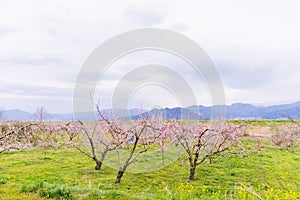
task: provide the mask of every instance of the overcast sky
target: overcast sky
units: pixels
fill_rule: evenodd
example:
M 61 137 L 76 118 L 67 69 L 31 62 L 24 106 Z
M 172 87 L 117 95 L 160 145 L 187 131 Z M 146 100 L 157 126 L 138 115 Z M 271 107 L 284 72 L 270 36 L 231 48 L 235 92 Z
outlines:
M 0 5 L 0 107 L 7 109 L 17 108 L 33 112 L 37 106 L 44 105 L 48 111 L 57 113 L 72 112 L 72 101 L 74 84 L 82 64 L 92 51 L 103 42 L 115 35 L 130 30 L 147 27 L 160 28 L 173 30 L 183 34 L 195 41 L 206 51 L 218 69 L 224 84 L 226 96 L 226 104 L 240 102 L 266 105 L 299 101 L 300 78 L 300 1 L 283 0 L 279 1 L 274 0 L 228 1 L 164 1 L 158 0 L 146 1 L 140 0 L 132 1 L 103 1 L 89 0 L 85 1 L 69 0 L 25 0 L 1 0 Z M 115 63 L 104 82 L 103 89 L 98 91 L 105 97 L 111 92 L 118 81 L 126 73 L 121 66 L 145 64 L 153 62 L 165 64 L 179 70 L 196 91 L 197 98 L 200 104 L 210 105 L 210 99 L 202 80 L 194 76 L 192 71 L 181 72 L 189 67 L 173 56 L 149 51 L 130 55 Z M 163 88 L 156 85 L 142 88 L 134 93 L 129 104 L 133 107 L 142 105 L 149 109 L 153 106 L 176 106 L 176 98 L 169 92 Z

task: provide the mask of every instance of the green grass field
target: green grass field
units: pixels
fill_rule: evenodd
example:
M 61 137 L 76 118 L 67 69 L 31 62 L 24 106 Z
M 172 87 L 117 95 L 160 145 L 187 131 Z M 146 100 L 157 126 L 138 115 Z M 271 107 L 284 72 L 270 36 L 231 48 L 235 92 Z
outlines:
M 188 181 L 189 169 L 181 164 L 180 159 L 162 170 L 140 174 L 125 173 L 121 184 L 114 184 L 117 171 L 106 166 L 99 171 L 94 171 L 94 162 L 73 148 L 66 148 L 55 150 L 33 149 L 35 150 L 9 152 L 0 154 L 0 199 L 44 199 L 48 198 L 59 199 L 173 199 L 300 199 L 300 156 L 292 154 L 271 146 L 265 142 L 262 149 L 256 149 L 254 141 L 243 141 L 246 151 L 243 156 L 236 154 L 227 154 L 215 157 L 212 164 L 205 163 L 197 168 L 196 181 Z

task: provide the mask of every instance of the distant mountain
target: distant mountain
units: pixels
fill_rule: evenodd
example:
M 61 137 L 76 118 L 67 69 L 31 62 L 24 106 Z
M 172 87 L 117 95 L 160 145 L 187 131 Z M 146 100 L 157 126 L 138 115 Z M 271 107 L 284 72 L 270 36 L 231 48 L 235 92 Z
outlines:
M 295 118 L 300 119 L 300 100 L 299 102 L 288 104 L 281 105 L 277 105 L 265 107 L 259 107 L 251 112 L 246 114 L 248 115 L 247 116 L 254 118 L 263 119 L 280 119 L 288 117 L 288 116 L 291 117 Z
M 94 120 L 98 117 L 96 112 L 80 112 L 78 113 L 69 113 L 63 114 L 51 113 L 47 113 L 45 117 L 46 122 L 47 121 L 70 121 L 75 119 L 86 120 Z M 35 121 L 36 119 L 36 115 L 35 113 L 31 113 L 21 110 L 16 109 L 13 109 L 9 110 L 4 110 L 2 115 L 4 120 L 10 121 Z M 144 112 L 148 112 L 148 110 L 143 110 L 134 108 L 135 109 L 105 109 L 101 112 L 106 118 L 111 119 L 115 118 L 117 117 L 123 119 L 127 119 L 129 115 L 130 116 L 135 116 L 140 114 Z
M 235 103 L 230 106 L 227 106 L 226 109 L 226 118 L 230 119 L 241 118 L 245 118 L 250 117 L 252 116 L 248 116 L 248 114 L 255 111 L 255 110 L 259 108 L 250 104 Z
M 144 112 L 144 113 L 133 116 L 127 116 L 126 119 L 130 119 L 135 120 L 143 117 L 144 118 L 150 118 L 150 116 L 153 116 L 158 114 L 162 114 L 164 119 L 202 119 L 201 115 L 200 114 L 196 108 L 196 110 L 188 108 L 184 108 L 176 107 L 174 108 L 155 109 L 154 109 L 148 112 Z
M 184 108 L 177 107 L 173 108 L 154 109 L 149 111 L 145 110 L 137 109 L 106 109 L 101 113 L 109 119 L 112 119 L 116 117 L 127 120 L 132 119 L 134 120 L 143 117 L 150 118 L 148 117 L 158 113 L 162 113 L 163 117 L 167 119 L 179 119 L 202 120 L 207 120 L 211 118 L 211 113 L 213 109 L 220 107 L 221 106 L 213 106 L 215 107 L 198 105 L 198 106 L 195 105 Z M 300 119 L 300 101 L 294 103 L 288 104 L 268 106 L 255 106 L 250 104 L 238 103 L 233 104 L 225 107 L 226 111 L 226 119 L 286 119 L 287 117 L 291 117 L 296 119 Z M 80 118 L 82 120 L 93 120 L 97 118 L 97 115 L 93 112 L 83 112 L 81 113 L 75 113 L 73 116 L 73 113 L 61 114 L 50 113 L 46 116 L 48 121 L 68 121 Z M 4 110 L 3 115 L 5 120 L 9 120 L 30 121 L 35 120 L 35 114 L 20 110 L 16 109 L 10 110 Z
M 226 119 L 286 119 L 287 117 L 291 117 L 295 119 L 300 119 L 300 100 L 299 102 L 288 104 L 269 106 L 255 106 L 250 104 L 238 103 L 233 104 L 225 107 L 226 111 Z M 212 110 L 222 106 L 216 106 L 212 107 L 199 105 L 201 106 L 192 106 L 184 108 L 166 108 L 158 110 L 152 110 L 143 114 L 142 117 L 148 117 L 158 112 L 163 113 L 164 118 L 171 119 L 180 119 L 203 120 L 207 120 L 211 119 L 212 115 Z M 142 116 L 134 116 L 133 119 L 136 119 Z
M 4 110 L 3 113 L 3 118 L 6 120 L 25 121 L 30 121 L 34 120 L 35 116 L 34 114 L 21 110 L 16 109 L 12 109 L 10 110 Z

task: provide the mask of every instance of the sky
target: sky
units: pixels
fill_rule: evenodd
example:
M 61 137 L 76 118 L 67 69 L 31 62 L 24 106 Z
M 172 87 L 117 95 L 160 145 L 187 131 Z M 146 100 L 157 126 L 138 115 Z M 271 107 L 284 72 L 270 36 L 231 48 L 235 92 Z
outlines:
M 128 31 L 141 28 L 156 28 L 172 30 L 185 35 L 200 45 L 210 57 L 219 72 L 223 82 L 226 100 L 226 105 L 238 102 L 260 105 L 271 105 L 299 101 L 300 50 L 300 2 L 291 0 L 279 1 L 274 0 L 228 1 L 184 1 L 170 0 L 162 1 L 126 0 L 122 1 L 70 0 L 26 0 L 1 0 L 0 5 L 0 109 L 21 109 L 33 112 L 40 106 L 44 106 L 49 112 L 64 113 L 73 112 L 73 91 L 77 76 L 83 64 L 92 51 L 105 41 L 118 34 Z M 100 100 L 105 108 L 110 106 L 111 97 L 115 87 L 122 78 L 132 67 L 150 63 L 157 63 L 169 66 L 183 76 L 195 92 L 198 104 L 211 105 L 211 98 L 203 80 L 195 74 L 189 65 L 175 56 L 166 53 L 148 50 L 134 53 L 119 59 L 111 66 L 102 80 L 94 97 Z M 138 107 L 142 106 L 147 109 L 155 107 L 173 107 L 179 105 L 177 97 L 166 88 L 149 84 L 138 88 L 132 95 L 128 103 L 129 107 Z M 161 74 L 167 78 L 168 74 Z

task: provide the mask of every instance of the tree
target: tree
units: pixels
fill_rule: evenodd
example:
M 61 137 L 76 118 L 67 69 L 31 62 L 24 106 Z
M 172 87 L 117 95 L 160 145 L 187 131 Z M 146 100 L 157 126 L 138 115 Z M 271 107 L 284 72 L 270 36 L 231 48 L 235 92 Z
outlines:
M 196 167 L 203 163 L 207 158 L 211 159 L 213 155 L 219 154 L 229 149 L 234 143 L 240 139 L 240 131 L 242 126 L 236 126 L 230 123 L 220 123 L 216 125 L 211 126 L 199 122 L 195 123 L 185 122 L 187 123 L 178 123 L 176 132 L 174 140 L 180 144 L 184 151 L 187 156 L 190 170 L 189 180 L 194 180 L 195 178 Z
M 41 123 L 48 117 L 48 113 L 44 106 L 41 106 L 37 108 L 36 111 L 36 120 Z
M 105 125 L 107 125 L 103 122 L 98 122 L 95 124 L 85 125 L 87 124 L 79 120 L 78 132 L 84 133 L 86 141 L 87 144 L 77 144 L 73 142 L 73 143 L 78 150 L 85 155 L 90 158 L 94 160 L 96 164 L 95 166 L 95 170 L 100 170 L 108 152 L 114 150 L 118 145 L 122 144 L 116 141 L 111 137 L 110 138 L 110 133 Z M 86 148 L 87 145 L 90 149 Z
M 36 139 L 36 135 L 33 129 L 33 127 L 36 125 L 32 123 L 26 123 L 28 124 L 22 123 L 17 122 L 15 123 L 0 127 L 1 134 L 0 135 L 0 153 L 5 151 L 16 150 L 21 150 L 25 149 L 32 148 Z
M 155 142 L 156 137 L 152 137 L 155 135 L 151 134 L 153 130 L 153 127 L 149 120 L 143 119 L 132 121 L 126 123 L 120 120 L 109 120 L 105 117 L 103 115 L 98 105 L 96 105 L 99 117 L 106 125 L 108 133 L 110 133 L 111 138 L 113 142 L 116 146 L 116 151 L 118 155 L 118 164 L 119 162 L 118 172 L 115 183 L 120 183 L 123 176 L 129 166 L 130 165 L 137 160 L 138 157 L 143 153 L 147 152 L 149 146 Z M 124 160 L 120 160 L 119 152 L 121 149 L 126 147 L 126 151 L 129 151 L 127 155 L 125 155 Z
M 0 122 L 5 120 L 4 111 L 1 107 L 0 110 Z
M 172 139 L 174 138 L 174 133 L 176 132 L 177 124 L 176 120 L 171 120 L 167 121 L 163 119 L 162 114 L 158 114 L 160 115 L 155 115 L 150 118 L 151 122 L 151 125 L 153 132 L 154 137 L 156 138 L 155 143 L 156 144 L 160 147 L 162 164 L 163 168 L 165 165 L 165 154 L 166 146 L 171 143 L 172 143 Z
M 51 148 L 57 148 L 61 147 L 64 142 L 65 139 L 64 135 L 65 125 L 61 125 L 56 123 L 47 123 L 49 124 L 43 123 L 38 123 L 35 129 L 39 137 L 38 143 L 38 146 L 44 147 L 45 150 Z M 42 135 L 43 138 L 40 137 Z M 46 150 L 45 153 L 46 155 Z
M 272 143 L 276 146 L 289 152 L 292 153 L 300 155 L 300 123 L 292 118 L 288 116 L 289 122 L 288 124 L 288 122 L 283 126 L 277 127 L 277 130 L 276 130 L 271 134 L 270 139 Z
M 68 135 L 68 139 L 71 143 L 79 134 L 78 129 L 78 123 L 75 121 L 71 121 L 69 122 L 60 128 Z
M 37 146 L 47 148 L 51 148 L 53 147 L 57 148 L 61 147 L 64 143 L 66 138 L 70 137 L 67 132 L 71 134 L 73 127 L 70 127 L 70 123 L 63 125 L 55 123 L 51 124 L 44 124 L 28 122 L 13 122 L 5 124 L 0 126 L 0 152 L 12 150 L 21 150 L 35 147 Z
M 130 165 L 137 160 L 141 153 L 146 153 L 150 145 L 154 144 L 156 141 L 163 149 L 170 124 L 164 122 L 161 117 L 155 116 L 150 116 L 148 120 L 143 116 L 140 120 L 128 121 L 124 121 L 117 118 L 110 120 L 103 115 L 99 106 L 95 104 L 96 110 L 97 108 L 98 119 L 97 123 L 88 123 L 79 121 L 80 127 L 80 132 L 84 135 L 85 145 L 76 145 L 76 148 L 85 155 L 93 159 L 96 163 L 95 169 L 99 171 L 108 153 L 112 151 L 117 154 L 118 174 L 116 179 L 116 183 L 120 183 L 122 176 Z
M 48 118 L 48 112 L 45 108 L 44 106 L 41 106 L 36 109 L 36 119 L 38 123 L 37 127 L 38 126 L 40 134 L 43 134 L 43 142 L 41 142 L 41 143 L 44 148 L 44 156 L 46 157 L 47 152 L 46 150 L 50 147 L 54 147 L 54 145 L 56 145 L 55 139 L 54 138 L 56 137 L 56 133 L 60 131 L 61 127 L 55 125 L 50 124 L 46 124 L 44 121 Z
M 127 127 L 122 121 L 117 119 L 113 120 L 109 120 L 105 117 L 103 115 L 98 105 L 94 104 L 97 110 L 98 118 L 98 122 L 85 122 L 79 121 L 78 131 L 84 135 L 83 141 L 82 139 L 79 144 L 73 143 L 78 150 L 85 155 L 90 158 L 94 160 L 96 164 L 95 166 L 95 170 L 100 170 L 103 163 L 107 155 L 111 151 L 116 150 L 117 153 L 119 148 L 123 148 L 127 146 L 133 138 L 129 134 L 131 128 Z M 130 163 L 128 161 L 122 169 L 123 173 L 119 173 L 119 183 L 123 174 Z M 134 152 L 137 145 L 136 142 L 134 149 L 132 153 Z M 138 138 L 137 142 L 139 140 L 139 136 Z

